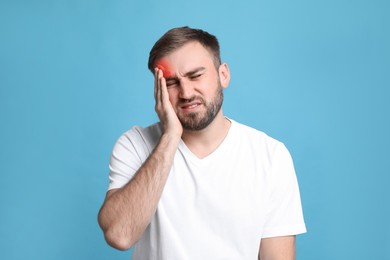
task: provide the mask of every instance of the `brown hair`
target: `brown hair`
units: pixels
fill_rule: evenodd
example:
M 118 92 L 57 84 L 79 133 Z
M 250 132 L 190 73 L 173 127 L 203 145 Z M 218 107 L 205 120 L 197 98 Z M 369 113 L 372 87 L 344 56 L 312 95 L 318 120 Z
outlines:
M 217 70 L 221 63 L 220 53 L 220 49 L 218 41 L 216 37 L 212 35 L 207 32 L 200 29 L 194 29 L 186 26 L 182 27 L 174 28 L 165 33 L 154 45 L 149 54 L 148 67 L 151 72 L 154 73 L 154 69 L 158 60 L 163 57 L 170 54 L 187 43 L 192 41 L 196 41 L 203 45 L 210 53 L 213 57 L 214 64 Z

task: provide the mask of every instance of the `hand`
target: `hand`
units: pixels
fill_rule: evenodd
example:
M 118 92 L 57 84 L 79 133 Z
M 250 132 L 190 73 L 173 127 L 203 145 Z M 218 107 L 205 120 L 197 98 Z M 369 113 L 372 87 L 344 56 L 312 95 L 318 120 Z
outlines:
M 162 124 L 165 134 L 176 136 L 180 138 L 182 134 L 183 130 L 182 126 L 178 118 L 170 101 L 165 78 L 163 77 L 163 73 L 161 69 L 155 68 L 154 94 L 156 102 L 155 106 L 155 110 Z

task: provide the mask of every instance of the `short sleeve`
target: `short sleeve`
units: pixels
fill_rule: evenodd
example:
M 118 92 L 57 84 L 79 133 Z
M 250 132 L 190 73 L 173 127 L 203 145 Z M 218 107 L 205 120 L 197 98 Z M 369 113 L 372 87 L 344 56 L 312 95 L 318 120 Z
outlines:
M 137 134 L 134 128 L 127 132 L 122 135 L 116 142 L 113 148 L 111 155 L 109 166 L 110 171 L 109 174 L 109 190 L 122 187 L 130 181 L 137 171 L 141 166 L 143 162 L 139 152 L 136 147 L 140 145 L 139 144 Z
M 290 154 L 284 144 L 280 143 L 275 148 L 272 156 L 269 186 L 269 190 L 267 206 L 268 211 L 267 212 L 265 224 L 263 230 L 262 238 L 302 234 L 306 232 L 306 228 L 303 216 L 299 188 L 298 183 L 294 168 L 293 162 Z

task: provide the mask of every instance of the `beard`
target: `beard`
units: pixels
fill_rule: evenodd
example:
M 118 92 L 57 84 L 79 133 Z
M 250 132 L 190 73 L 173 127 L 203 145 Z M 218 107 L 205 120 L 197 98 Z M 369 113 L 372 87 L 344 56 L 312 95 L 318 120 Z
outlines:
M 177 115 L 182 125 L 185 130 L 196 131 L 202 130 L 206 128 L 215 118 L 221 109 L 223 101 L 223 95 L 222 86 L 218 80 L 218 87 L 216 92 L 212 101 L 208 102 L 200 97 L 193 97 L 190 99 L 184 101 L 187 102 L 191 102 L 195 100 L 201 101 L 206 110 L 205 111 L 189 113 L 185 115 Z

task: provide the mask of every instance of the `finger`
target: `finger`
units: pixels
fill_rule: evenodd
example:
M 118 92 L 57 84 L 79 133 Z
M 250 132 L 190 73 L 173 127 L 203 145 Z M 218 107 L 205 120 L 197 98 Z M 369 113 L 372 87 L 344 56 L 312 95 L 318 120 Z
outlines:
M 157 71 L 157 83 L 156 88 L 157 86 L 156 100 L 156 104 L 157 104 L 160 109 L 162 105 L 161 93 L 162 89 L 161 91 L 161 79 L 163 78 L 162 76 L 162 72 L 159 68 Z
M 155 100 L 157 96 L 158 80 L 158 68 L 155 68 L 154 71 L 154 94 Z
M 154 82 L 155 86 L 154 91 L 156 102 L 160 101 L 161 97 L 159 96 L 161 96 L 160 91 L 161 93 L 160 88 L 161 88 L 160 85 L 160 69 L 156 68 L 155 69 L 155 84 Z
M 161 100 L 163 104 L 169 104 L 166 102 L 170 102 L 169 100 L 168 89 L 167 91 L 166 81 L 164 77 L 162 77 L 160 83 L 161 87 L 160 85 L 161 91 Z

